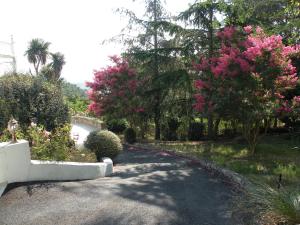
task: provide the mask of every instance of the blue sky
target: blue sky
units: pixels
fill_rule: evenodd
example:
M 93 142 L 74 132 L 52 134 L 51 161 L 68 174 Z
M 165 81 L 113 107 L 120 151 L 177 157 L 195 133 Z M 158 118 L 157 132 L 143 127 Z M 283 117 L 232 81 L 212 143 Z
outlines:
M 64 54 L 67 62 L 62 72 L 62 76 L 71 83 L 81 83 L 92 79 L 94 69 L 100 69 L 108 64 L 107 56 L 111 55 L 118 54 L 122 51 L 122 46 L 115 43 L 101 45 L 102 41 L 120 33 L 121 30 L 127 23 L 126 19 L 113 11 L 120 7 L 128 8 L 139 14 L 144 11 L 143 0 L 105 0 L 44 0 L 1 0 L 1 6 L 0 19 L 1 23 L 0 36 L 0 41 L 9 41 L 12 34 L 15 41 L 15 50 L 17 61 L 17 68 L 19 72 L 27 72 L 30 67 L 24 54 L 29 42 L 32 38 L 40 38 L 52 43 L 49 50 L 52 52 L 60 51 Z M 189 3 L 195 2 L 192 0 L 166 0 L 167 10 L 173 13 L 177 13 L 187 8 Z M 0 44 L 0 54 L 9 53 L 9 48 Z M 0 64 L 0 72 L 10 69 L 8 64 Z

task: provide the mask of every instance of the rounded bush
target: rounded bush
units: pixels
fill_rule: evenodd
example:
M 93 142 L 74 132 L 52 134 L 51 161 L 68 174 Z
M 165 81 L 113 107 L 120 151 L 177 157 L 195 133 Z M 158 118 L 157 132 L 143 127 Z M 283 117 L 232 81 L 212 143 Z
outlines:
M 127 128 L 124 132 L 124 137 L 126 142 L 130 144 L 132 144 L 136 142 L 136 133 L 134 129 L 132 128 Z
M 102 157 L 108 157 L 112 159 L 114 159 L 122 150 L 122 146 L 120 138 L 117 135 L 110 131 L 96 131 L 92 132 L 88 135 L 87 139 L 84 144 L 84 146 L 95 153 L 98 161 L 101 161 Z

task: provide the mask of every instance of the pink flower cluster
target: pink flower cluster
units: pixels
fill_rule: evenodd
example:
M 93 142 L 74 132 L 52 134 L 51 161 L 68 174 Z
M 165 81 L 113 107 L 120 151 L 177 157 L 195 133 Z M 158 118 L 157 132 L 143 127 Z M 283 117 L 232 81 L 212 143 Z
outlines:
M 300 96 L 295 96 L 293 99 L 293 100 L 296 105 L 300 105 Z
M 199 94 L 197 94 L 193 97 L 195 97 L 196 102 L 193 106 L 196 111 L 201 112 L 204 110 L 205 103 L 206 101 L 205 102 L 205 97 Z
M 143 107 L 139 107 L 134 110 L 135 112 L 140 113 L 145 112 L 145 109 Z
M 101 115 L 102 111 L 103 111 L 102 107 L 100 103 L 93 102 L 88 106 L 88 110 L 95 113 L 97 115 Z
M 87 92 L 89 98 L 92 102 L 88 109 L 93 112 L 97 115 L 99 115 L 105 112 L 109 109 L 111 109 L 116 106 L 118 101 L 119 103 L 123 102 L 125 104 L 136 92 L 138 86 L 137 75 L 134 69 L 130 68 L 128 62 L 122 58 L 117 56 L 111 56 L 110 58 L 113 63 L 113 65 L 103 69 L 94 72 L 94 78 L 93 82 L 86 82 L 86 86 L 91 89 Z
M 246 26 L 241 33 L 233 27 L 227 27 L 216 35 L 223 41 L 217 57 L 209 58 L 200 57 L 199 63 L 193 65 L 195 70 L 207 74 L 212 74 L 215 80 L 221 79 L 221 81 L 216 83 L 231 82 L 236 83 L 234 80 L 238 77 L 252 78 L 257 80 L 268 86 L 273 86 L 275 92 L 269 90 L 265 87 L 261 90 L 252 94 L 261 93 L 256 97 L 266 100 L 274 97 L 280 100 L 285 99 L 281 92 L 295 87 L 298 81 L 298 77 L 296 73 L 296 68 L 291 64 L 290 54 L 300 53 L 300 45 L 294 46 L 285 46 L 282 41 L 282 37 L 278 35 L 273 35 L 269 36 L 265 34 L 262 28 L 258 27 L 254 30 L 252 26 Z M 195 95 L 196 104 L 193 107 L 199 111 L 203 110 L 205 103 L 205 92 L 212 90 L 222 90 L 218 87 L 211 88 L 205 79 L 195 81 L 194 86 L 200 94 Z M 291 110 L 285 102 L 280 109 L 281 111 L 288 112 Z
M 199 90 L 203 89 L 204 88 L 209 88 L 210 86 L 208 83 L 201 80 L 196 80 L 194 83 L 195 88 Z
M 248 34 L 250 34 L 252 31 L 252 27 L 253 26 L 249 25 L 244 27 L 244 31 Z
M 278 86 L 278 88 L 280 88 L 284 90 L 284 89 L 288 89 L 295 88 L 297 84 L 298 80 L 298 77 L 296 73 L 295 73 L 291 75 L 279 76 L 275 79 L 277 80 L 275 81 Z
M 236 31 L 235 27 L 231 26 L 227 26 L 229 27 L 225 27 L 223 30 L 223 31 L 218 32 L 217 35 L 220 39 L 231 39 L 235 33 Z
M 277 113 L 281 114 L 284 113 L 282 114 L 287 114 L 292 112 L 292 108 L 289 106 L 289 102 L 287 101 L 282 102 L 282 105 L 277 109 Z

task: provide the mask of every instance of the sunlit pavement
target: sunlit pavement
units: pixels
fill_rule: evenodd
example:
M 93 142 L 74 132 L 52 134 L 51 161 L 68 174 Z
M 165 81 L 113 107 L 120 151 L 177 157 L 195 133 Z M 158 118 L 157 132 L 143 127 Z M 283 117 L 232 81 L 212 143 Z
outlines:
M 0 225 L 54 225 L 78 225 L 82 224 L 93 225 L 99 224 L 108 225 L 152 225 L 156 224 L 185 225 L 235 225 L 240 224 L 233 219 L 234 193 L 229 186 L 216 177 L 211 177 L 206 171 L 183 160 L 157 152 L 148 152 L 142 151 L 130 152 L 126 151 L 118 157 L 114 176 L 88 181 L 36 184 L 26 185 L 14 188 L 4 195 L 0 200 Z

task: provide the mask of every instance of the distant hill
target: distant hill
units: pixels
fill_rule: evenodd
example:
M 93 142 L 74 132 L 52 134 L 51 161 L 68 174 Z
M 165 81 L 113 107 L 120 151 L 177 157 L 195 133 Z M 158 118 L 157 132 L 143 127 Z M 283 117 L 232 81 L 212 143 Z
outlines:
M 86 87 L 85 83 L 76 83 L 75 85 L 84 90 L 88 90 L 88 87 Z
M 70 99 L 75 98 L 82 98 L 86 99 L 87 97 L 86 90 L 88 89 L 82 84 L 81 86 L 77 84 L 73 84 L 66 81 L 63 81 L 62 84 L 62 89 L 64 96 L 65 96 Z

